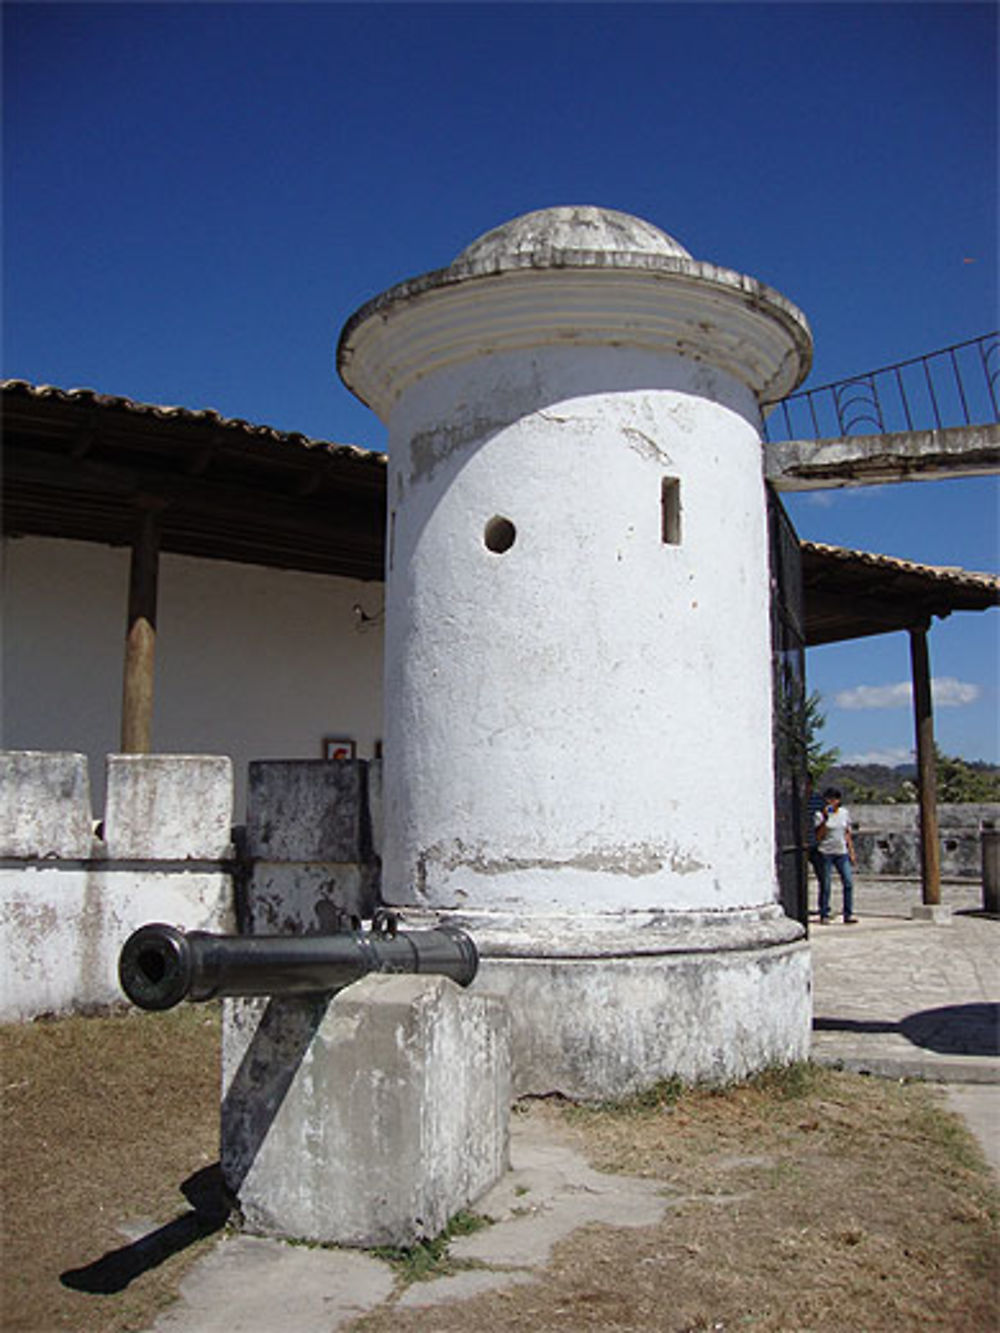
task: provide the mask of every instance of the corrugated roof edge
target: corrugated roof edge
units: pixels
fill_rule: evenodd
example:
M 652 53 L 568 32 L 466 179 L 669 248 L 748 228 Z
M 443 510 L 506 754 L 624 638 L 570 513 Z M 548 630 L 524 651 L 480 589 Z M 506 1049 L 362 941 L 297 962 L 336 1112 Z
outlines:
M 340 444 L 310 437 L 298 432 L 287 432 L 265 425 L 254 424 L 243 419 L 225 417 L 213 409 L 197 409 L 141 403 L 126 397 L 104 394 L 89 388 L 65 389 L 49 385 L 37 385 L 21 379 L 2 379 L 0 383 L 2 393 L 39 400 L 52 400 L 72 405 L 90 405 L 107 409 L 117 409 L 140 416 L 170 422 L 213 425 L 220 429 L 235 431 L 251 437 L 312 449 L 324 450 L 337 456 L 350 458 L 384 467 L 386 460 L 384 453 L 353 444 Z

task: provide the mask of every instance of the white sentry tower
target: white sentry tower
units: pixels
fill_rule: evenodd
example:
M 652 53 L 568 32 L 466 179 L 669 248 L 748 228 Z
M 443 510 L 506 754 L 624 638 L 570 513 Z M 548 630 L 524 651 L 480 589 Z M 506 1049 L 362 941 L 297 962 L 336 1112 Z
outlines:
M 805 317 L 779 294 L 748 277 L 698 261 L 666 233 L 632 216 L 596 207 L 559 207 L 524 215 L 475 240 L 449 267 L 397 285 L 358 310 L 343 330 L 337 362 L 344 381 L 389 427 L 383 890 L 387 901 L 462 923 L 473 933 L 485 959 L 477 986 L 506 994 L 513 1010 L 517 1090 L 611 1097 L 674 1073 L 688 1079 L 725 1079 L 808 1054 L 809 959 L 801 928 L 776 905 L 767 536 L 760 407 L 789 393 L 808 372 L 812 344 Z

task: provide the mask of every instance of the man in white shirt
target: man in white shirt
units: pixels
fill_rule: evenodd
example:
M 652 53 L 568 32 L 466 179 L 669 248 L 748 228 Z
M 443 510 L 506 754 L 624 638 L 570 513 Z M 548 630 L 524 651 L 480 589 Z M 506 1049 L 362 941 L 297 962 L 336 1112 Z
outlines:
M 846 924 L 855 924 L 858 920 L 853 914 L 853 869 L 856 859 L 851 832 L 849 811 L 842 804 L 842 794 L 837 788 L 829 787 L 823 792 L 823 807 L 814 814 L 817 844 L 821 859 L 822 871 L 819 896 L 820 924 L 830 924 L 830 898 L 833 868 L 837 869 L 843 888 L 843 919 Z

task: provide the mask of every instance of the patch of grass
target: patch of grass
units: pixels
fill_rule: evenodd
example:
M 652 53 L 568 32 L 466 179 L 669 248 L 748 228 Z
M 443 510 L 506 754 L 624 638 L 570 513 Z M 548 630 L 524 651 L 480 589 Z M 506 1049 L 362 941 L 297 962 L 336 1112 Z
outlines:
M 806 1098 L 815 1091 L 821 1079 L 820 1067 L 810 1062 L 797 1062 L 787 1065 L 777 1065 L 766 1068 L 748 1080 L 748 1085 L 766 1095 L 775 1097 L 784 1101 Z
M 932 1101 L 923 1100 L 914 1105 L 900 1127 L 900 1132 L 913 1140 L 933 1144 L 958 1170 L 969 1170 L 988 1173 L 989 1169 L 979 1144 L 974 1140 L 960 1119 Z
M 571 1118 L 593 1114 L 631 1116 L 675 1110 L 687 1093 L 724 1095 L 734 1088 L 747 1087 L 755 1090 L 765 1097 L 789 1100 L 806 1098 L 816 1090 L 818 1080 L 822 1078 L 821 1068 L 809 1062 L 797 1062 L 786 1066 L 771 1066 L 746 1080 L 721 1084 L 687 1084 L 678 1075 L 658 1080 L 648 1087 L 620 1099 L 589 1103 L 571 1104 L 567 1110 Z
M 453 1216 L 439 1236 L 420 1241 L 411 1247 L 376 1247 L 370 1251 L 374 1256 L 390 1264 L 403 1284 L 430 1280 L 465 1268 L 479 1266 L 473 1261 L 456 1261 L 449 1255 L 450 1242 L 457 1237 L 472 1234 L 492 1224 L 492 1219 L 464 1209 Z
M 599 1115 L 639 1116 L 673 1109 L 684 1094 L 686 1086 L 678 1076 L 659 1080 L 647 1087 L 620 1099 L 588 1103 L 567 1103 L 565 1112 L 571 1119 Z

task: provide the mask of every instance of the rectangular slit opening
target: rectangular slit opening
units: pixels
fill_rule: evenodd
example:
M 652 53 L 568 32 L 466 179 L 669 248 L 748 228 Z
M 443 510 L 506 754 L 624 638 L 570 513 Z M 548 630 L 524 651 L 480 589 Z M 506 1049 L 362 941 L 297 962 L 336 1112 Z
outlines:
M 664 477 L 661 482 L 661 539 L 664 545 L 679 545 L 681 541 L 681 524 L 680 483 L 678 478 Z

